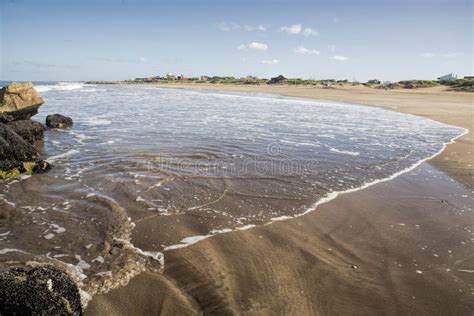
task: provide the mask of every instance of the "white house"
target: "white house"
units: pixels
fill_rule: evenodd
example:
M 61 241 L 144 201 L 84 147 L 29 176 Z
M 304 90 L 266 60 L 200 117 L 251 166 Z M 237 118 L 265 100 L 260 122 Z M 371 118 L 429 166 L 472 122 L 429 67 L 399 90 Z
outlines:
M 457 75 L 455 75 L 452 73 L 445 75 L 438 78 L 436 79 L 443 81 L 448 81 L 457 80 Z

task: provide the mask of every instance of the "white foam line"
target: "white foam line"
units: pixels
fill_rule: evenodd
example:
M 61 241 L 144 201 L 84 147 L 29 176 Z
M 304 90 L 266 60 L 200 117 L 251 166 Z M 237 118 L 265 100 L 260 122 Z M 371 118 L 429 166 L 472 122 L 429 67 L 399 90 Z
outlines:
M 375 105 L 363 104 L 363 103 L 328 100 L 311 99 L 306 97 L 289 96 L 272 92 L 270 93 L 260 93 L 245 91 L 238 91 L 226 90 L 225 88 L 219 89 L 207 89 L 203 87 L 187 87 L 183 88 L 163 87 L 154 85 L 150 85 L 151 89 L 156 89 L 169 90 L 178 92 L 183 91 L 205 95 L 212 96 L 247 98 L 258 100 L 267 100 L 278 101 L 282 100 L 290 102 L 297 102 L 305 104 L 313 104 L 331 106 L 349 105 L 356 107 L 370 108 L 376 111 L 385 111 L 401 115 L 413 117 L 423 120 L 430 121 L 443 126 L 461 128 L 461 127 L 444 123 L 433 119 L 414 114 L 406 113 L 392 110 L 399 107 L 387 107 Z
M 5 254 L 11 252 L 15 252 L 26 253 L 26 254 L 28 253 L 24 251 L 19 249 L 9 248 L 5 248 L 0 250 L 0 254 Z
M 320 205 L 328 202 L 336 198 L 337 196 L 362 190 L 379 183 L 386 182 L 392 180 L 401 175 L 409 172 L 413 170 L 419 166 L 424 162 L 432 159 L 438 155 L 443 152 L 447 145 L 452 144 L 456 141 L 455 140 L 469 133 L 469 129 L 464 129 L 463 133 L 460 134 L 451 139 L 449 142 L 443 144 L 442 148 L 439 151 L 432 155 L 419 161 L 411 166 L 393 174 L 389 177 L 368 182 L 359 187 L 346 190 L 342 191 L 331 192 L 322 198 L 318 201 L 311 207 L 303 213 L 293 216 L 293 218 L 301 216 L 313 211 Z
M 199 235 L 187 237 L 181 240 L 180 243 L 180 244 L 171 245 L 164 248 L 164 251 L 172 250 L 186 247 L 191 245 L 208 238 L 215 235 L 212 234 L 208 234 L 210 235 Z
M 250 224 L 232 229 L 230 228 L 226 228 L 218 230 L 213 230 L 207 235 L 199 235 L 187 237 L 181 240 L 179 244 L 170 245 L 165 247 L 163 251 L 167 251 L 172 250 L 183 248 L 189 246 L 216 235 L 227 233 L 235 231 L 241 231 L 250 229 L 255 227 L 257 226 L 253 224 Z
M 68 151 L 61 154 L 60 154 L 47 158 L 47 161 L 52 162 L 53 162 L 59 159 L 68 157 L 72 155 L 80 153 L 80 151 L 75 149 L 72 149 Z
M 143 256 L 152 258 L 153 259 L 159 262 L 162 267 L 164 267 L 164 257 L 162 253 L 160 252 L 145 251 L 137 247 L 129 240 L 128 240 L 117 238 L 114 239 L 127 245 L 130 249 Z
M 328 194 L 320 199 L 304 212 L 293 216 L 283 216 L 271 218 L 271 220 L 262 226 L 266 226 L 276 222 L 299 217 L 316 210 L 319 205 L 326 203 L 334 199 L 340 195 L 351 193 L 365 189 L 376 184 L 392 180 L 401 175 L 412 171 L 426 161 L 432 159 L 444 151 L 447 145 L 452 144 L 459 138 L 469 133 L 469 129 L 465 129 L 462 133 L 454 137 L 448 142 L 443 144 L 442 148 L 434 154 L 426 158 L 422 159 L 413 165 L 393 174 L 389 177 L 368 182 L 359 187 L 350 189 L 343 191 L 337 191 L 328 193 Z M 237 231 L 247 230 L 258 226 L 251 224 L 232 229 L 228 228 L 217 230 L 213 230 L 207 235 L 201 235 L 188 237 L 181 240 L 179 244 L 166 246 L 163 251 L 173 250 L 183 248 L 198 243 L 198 242 L 217 235 Z M 443 124 L 450 127 L 452 125 Z M 451 127 L 457 127 L 456 125 Z

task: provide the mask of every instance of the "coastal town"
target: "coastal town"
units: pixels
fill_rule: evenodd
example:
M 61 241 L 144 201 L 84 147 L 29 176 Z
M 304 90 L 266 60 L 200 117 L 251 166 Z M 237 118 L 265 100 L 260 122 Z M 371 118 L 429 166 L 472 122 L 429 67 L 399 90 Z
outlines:
M 461 91 L 474 92 L 474 76 L 465 76 L 461 78 L 453 73 L 446 74 L 431 80 L 403 80 L 395 82 L 372 79 L 365 82 L 361 82 L 355 79 L 350 80 L 346 79 L 313 79 L 289 78 L 281 74 L 270 78 L 266 78 L 250 75 L 244 77 L 203 75 L 196 77 L 187 76 L 183 74 L 177 75 L 169 72 L 163 75 L 144 77 L 139 77 L 132 79 L 121 81 L 87 81 L 88 84 L 115 84 L 119 83 L 132 84 L 171 84 L 176 83 L 205 84 L 220 84 L 243 85 L 278 85 L 301 86 L 314 86 L 326 88 L 349 85 L 352 86 L 357 86 L 361 85 L 366 87 L 384 89 L 407 89 L 428 88 L 438 86 L 446 86 L 449 90 L 456 91 Z

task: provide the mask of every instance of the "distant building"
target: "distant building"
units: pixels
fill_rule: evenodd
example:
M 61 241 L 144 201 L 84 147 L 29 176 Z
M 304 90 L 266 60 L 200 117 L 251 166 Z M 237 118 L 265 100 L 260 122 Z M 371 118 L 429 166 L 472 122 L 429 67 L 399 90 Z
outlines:
M 381 84 L 381 81 L 376 79 L 371 79 L 373 80 L 370 80 L 366 83 L 370 84 L 374 84 L 378 85 Z
M 271 78 L 268 82 L 268 84 L 278 84 L 285 83 L 289 80 L 287 78 L 282 75 L 279 75 L 279 76 Z
M 178 76 L 177 79 L 177 80 L 182 81 L 188 80 L 187 79 L 187 77 L 186 77 L 182 74 Z
M 457 76 L 452 73 L 445 75 L 438 78 L 437 79 L 441 81 L 450 81 L 459 79 L 457 77 Z
M 464 79 L 467 80 L 474 80 L 474 76 L 464 76 Z
M 202 81 L 207 81 L 211 78 L 208 76 L 201 76 L 200 79 Z
M 171 73 L 167 73 L 166 75 L 166 79 L 169 80 L 176 80 L 176 76 L 175 75 Z

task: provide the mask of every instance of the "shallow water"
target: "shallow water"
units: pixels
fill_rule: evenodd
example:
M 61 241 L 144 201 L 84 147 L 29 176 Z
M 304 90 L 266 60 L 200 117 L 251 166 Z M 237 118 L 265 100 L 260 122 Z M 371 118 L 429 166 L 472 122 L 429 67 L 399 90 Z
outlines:
M 199 240 L 195 232 L 173 232 L 175 226 L 163 224 L 159 231 L 160 243 L 153 247 L 157 252 L 145 252 L 129 243 L 135 223 L 158 217 L 163 218 L 163 223 L 177 222 L 185 215 L 202 223 L 201 236 L 259 225 L 303 213 L 328 194 L 360 187 L 366 183 L 389 177 L 436 153 L 450 140 L 462 133 L 463 129 L 421 118 L 370 107 L 286 98 L 271 95 L 162 89 L 147 86 L 89 85 L 78 83 L 64 83 L 51 85 L 36 85 L 46 102 L 35 119 L 42 122 L 47 114 L 60 113 L 74 118 L 74 127 L 66 130 L 47 130 L 43 155 L 55 166 L 49 173 L 0 182 L 0 260 L 17 262 L 37 261 L 58 264 L 73 272 L 89 293 L 116 285 L 144 269 L 161 269 L 163 263 L 161 251 L 176 248 Z

